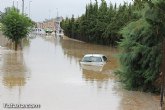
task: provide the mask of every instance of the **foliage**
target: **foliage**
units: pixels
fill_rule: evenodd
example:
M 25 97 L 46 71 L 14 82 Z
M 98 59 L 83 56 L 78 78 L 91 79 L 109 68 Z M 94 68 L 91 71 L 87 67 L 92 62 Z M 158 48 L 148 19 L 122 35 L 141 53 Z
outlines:
M 17 46 L 19 42 L 20 42 L 22 38 L 26 37 L 30 30 L 30 27 L 34 25 L 33 24 L 31 20 L 27 17 L 26 16 L 21 14 L 21 13 L 18 12 L 20 11 L 13 7 L 11 8 L 6 8 L 6 11 L 5 12 L 1 14 L 0 21 L 3 24 L 2 29 L 4 35 L 8 38 L 12 40 L 12 42 L 15 42 L 15 48 L 17 51 Z
M 121 33 L 124 38 L 123 38 L 119 44 L 122 50 L 122 54 L 120 56 L 121 69 L 117 72 L 121 78 L 128 88 L 132 89 L 140 89 L 144 91 L 153 91 L 151 92 L 157 91 L 158 88 L 154 85 L 159 76 L 162 56 L 161 50 L 162 48 L 162 42 L 165 35 L 165 10 L 164 5 L 165 7 L 165 1 L 163 0 L 153 0 L 152 2 L 148 2 L 148 3 L 144 5 L 144 9 L 140 11 L 142 16 L 139 20 L 131 22 L 125 27 L 121 30 Z
M 108 6 L 105 0 L 101 0 L 101 4 L 99 6 L 97 0 L 95 0 L 95 3 L 90 2 L 86 7 L 86 9 L 85 14 L 84 14 L 76 19 L 75 19 L 73 15 L 71 19 L 67 18 L 66 19 L 62 21 L 62 28 L 64 29 L 65 35 L 66 35 L 72 38 L 82 40 L 88 42 L 106 45 L 113 45 L 113 46 L 117 44 L 116 42 L 121 40 L 120 39 L 122 38 L 120 34 L 118 33 L 120 29 L 130 22 L 131 21 L 137 19 L 138 17 L 134 14 L 135 8 L 134 3 L 133 5 L 125 3 L 123 4 L 125 5 L 119 5 L 117 8 L 116 4 L 114 5 L 110 3 L 110 5 Z

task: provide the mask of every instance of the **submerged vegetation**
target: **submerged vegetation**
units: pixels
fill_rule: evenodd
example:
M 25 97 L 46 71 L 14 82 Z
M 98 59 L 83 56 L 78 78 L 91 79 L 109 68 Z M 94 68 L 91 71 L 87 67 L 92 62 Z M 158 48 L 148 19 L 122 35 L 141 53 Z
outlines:
M 75 19 L 73 15 L 72 18 L 67 18 L 62 21 L 62 28 L 64 29 L 65 35 L 72 38 L 81 40 L 92 43 L 115 46 L 119 45 L 122 51 L 121 55 L 119 56 L 120 62 L 120 68 L 116 72 L 119 76 L 121 80 L 125 83 L 126 87 L 130 89 L 136 89 L 144 91 L 153 91 L 151 92 L 159 91 L 159 87 L 155 85 L 159 77 L 160 68 L 162 57 L 162 51 L 161 53 L 162 46 L 162 42 L 165 35 L 165 2 L 164 0 L 134 0 L 132 4 L 125 3 L 122 5 L 116 6 L 118 5 L 114 4 L 107 5 L 106 0 L 101 0 L 101 4 L 99 6 L 97 0 L 95 0 L 95 3 L 91 3 L 86 6 L 86 11 L 82 16 Z

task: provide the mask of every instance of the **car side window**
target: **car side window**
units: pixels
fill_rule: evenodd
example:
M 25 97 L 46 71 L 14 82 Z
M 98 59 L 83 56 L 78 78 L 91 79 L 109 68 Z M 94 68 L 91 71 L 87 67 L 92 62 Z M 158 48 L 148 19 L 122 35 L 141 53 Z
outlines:
M 102 61 L 101 57 L 92 57 L 92 62 L 102 62 Z
M 84 57 L 82 61 L 85 62 L 91 62 L 91 58 L 89 57 Z
M 107 61 L 107 59 L 104 55 L 103 57 L 103 60 L 106 61 Z
M 96 63 L 97 62 L 102 62 L 102 61 L 101 57 L 97 57 Z

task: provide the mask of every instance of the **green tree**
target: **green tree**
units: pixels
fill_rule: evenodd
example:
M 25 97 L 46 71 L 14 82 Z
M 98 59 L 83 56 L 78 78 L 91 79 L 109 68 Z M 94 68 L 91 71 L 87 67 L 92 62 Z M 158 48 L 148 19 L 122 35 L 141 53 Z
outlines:
M 122 49 L 122 53 L 120 56 L 120 61 L 121 67 L 119 71 L 117 72 L 126 85 L 126 87 L 133 89 L 140 89 L 144 91 L 153 91 L 151 92 L 157 91 L 158 88 L 155 85 L 155 83 L 158 77 L 159 77 L 161 60 L 162 56 L 161 50 L 163 38 L 165 37 L 165 31 L 164 33 L 165 27 L 165 10 L 164 5 L 165 7 L 165 1 L 163 0 L 153 0 L 152 2 L 148 2 L 148 3 L 144 5 L 145 7 L 142 11 L 141 9 L 142 16 L 139 20 L 132 22 L 122 29 L 124 30 L 120 31 L 124 38 L 119 44 Z
M 95 0 L 95 4 L 90 1 L 90 3 L 86 5 L 86 10 L 84 14 L 80 17 L 75 19 L 71 18 L 69 18 L 65 19 L 62 23 L 63 24 L 62 27 L 64 29 L 65 35 L 72 38 L 82 40 L 87 42 L 101 44 L 106 45 L 110 45 L 114 46 L 117 45 L 117 41 L 121 41 L 119 40 L 122 39 L 121 35 L 118 33 L 120 29 L 133 20 L 136 20 L 138 17 L 134 15 L 135 8 L 136 10 L 134 3 L 133 5 L 125 3 L 126 4 L 117 6 L 116 3 L 114 6 L 112 3 L 108 6 L 105 0 L 101 0 L 101 4 L 99 6 L 97 0 Z
M 30 30 L 31 29 L 29 28 L 33 26 L 33 22 L 27 17 L 24 15 L 23 15 L 20 13 L 19 12 L 16 8 L 12 7 L 13 8 L 7 8 L 5 12 L 6 13 L 1 14 L 0 22 L 3 24 L 2 29 L 4 35 L 13 42 L 15 43 L 15 50 L 17 50 L 17 47 L 19 43 L 20 43 L 22 39 L 26 37 Z

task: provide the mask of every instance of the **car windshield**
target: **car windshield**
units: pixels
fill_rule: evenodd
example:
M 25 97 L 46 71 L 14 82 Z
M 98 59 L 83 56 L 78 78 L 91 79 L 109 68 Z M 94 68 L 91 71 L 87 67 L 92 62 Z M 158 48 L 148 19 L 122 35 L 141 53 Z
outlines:
M 88 57 L 84 57 L 82 61 L 85 62 L 102 62 L 102 61 L 101 57 L 89 56 Z

